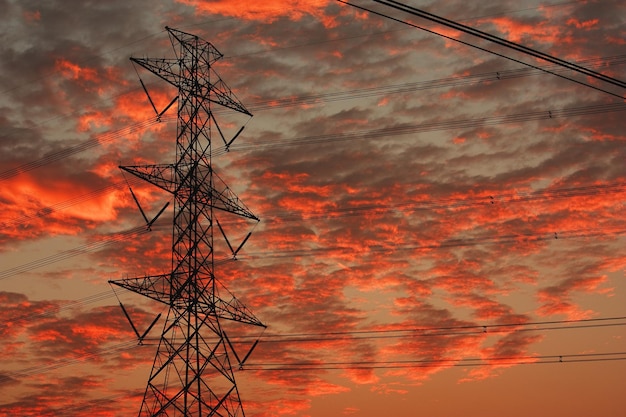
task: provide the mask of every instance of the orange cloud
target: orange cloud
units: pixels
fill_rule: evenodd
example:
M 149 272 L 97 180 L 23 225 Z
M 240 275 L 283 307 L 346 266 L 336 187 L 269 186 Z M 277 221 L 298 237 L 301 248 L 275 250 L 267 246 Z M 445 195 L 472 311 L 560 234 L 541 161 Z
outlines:
M 467 376 L 460 381 L 463 382 L 481 380 L 491 377 L 498 376 L 503 370 L 514 366 L 518 364 L 535 362 L 536 360 L 528 357 L 528 348 L 542 339 L 542 335 L 535 335 L 527 333 L 517 333 L 513 332 L 497 340 L 493 346 L 483 349 L 480 356 L 485 359 L 488 365 L 471 369 Z
M 599 22 L 599 19 L 591 19 L 586 21 L 582 21 L 582 22 L 577 19 L 573 18 L 570 18 L 567 22 L 568 25 L 570 25 L 574 26 L 579 29 L 588 29 L 593 28 L 597 26 Z
M 319 0 L 315 1 L 299 0 L 274 0 L 262 2 L 240 3 L 236 5 L 226 0 L 211 1 L 203 0 L 177 0 L 177 2 L 194 8 L 198 14 L 219 14 L 247 20 L 264 21 L 270 23 L 278 19 L 285 17 L 295 21 L 301 20 L 304 16 L 309 15 L 313 16 L 321 20 L 326 27 L 332 27 L 336 25 L 335 19 L 326 15 L 324 11 L 325 7 L 331 3 L 329 0 Z
M 545 23 L 539 25 L 517 21 L 509 17 L 497 17 L 489 20 L 490 22 L 496 26 L 499 31 L 503 32 L 508 40 L 519 43 L 523 43 L 525 37 L 530 36 L 535 39 L 538 39 L 544 42 L 552 43 L 565 41 L 561 32 L 558 27 L 547 27 Z
M 247 400 L 245 408 L 247 414 L 251 414 L 260 417 L 266 417 L 285 416 L 296 415 L 311 408 L 311 399 L 299 399 L 287 398 L 283 395 L 278 399 L 268 399 L 266 398 L 262 401 Z M 271 380 L 272 375 L 270 375 Z
M 537 298 L 542 304 L 538 310 L 538 314 L 546 316 L 557 315 L 563 315 L 573 320 L 590 318 L 593 314 L 593 310 L 583 310 L 573 299 L 574 293 L 585 293 L 589 294 L 610 292 L 610 289 L 600 287 L 607 282 L 607 276 L 592 276 L 590 277 L 577 276 L 568 278 L 555 285 L 544 288 L 537 293 Z
M 57 311 L 59 306 L 50 301 L 32 301 L 22 294 L 4 291 L 0 291 L 0 313 L 3 317 L 3 321 L 0 325 L 0 334 L 7 342 L 10 337 L 14 337 L 25 331 L 25 323 L 32 317 Z
M 142 122 L 156 119 L 156 115 L 145 93 L 141 90 L 136 90 L 120 96 L 115 101 L 115 110 L 118 114 L 126 119 L 127 123 L 138 122 Z M 168 92 L 160 89 L 152 88 L 150 94 L 153 101 L 158 105 L 165 102 L 164 107 L 169 103 L 176 94 L 171 91 Z
M 79 81 L 88 81 L 94 83 L 100 82 L 100 78 L 96 69 L 87 67 L 82 67 L 77 64 L 65 59 L 61 58 L 56 60 L 55 65 L 55 70 L 60 72 L 64 77 Z
M 2 196 L 5 203 L 10 205 L 0 216 L 0 220 L 6 225 L 2 233 L 6 236 L 12 236 L 18 239 L 25 239 L 44 234 L 53 236 L 61 234 L 72 235 L 80 233 L 96 224 L 117 219 L 118 209 L 130 203 L 123 198 L 123 191 L 112 187 L 108 192 L 94 193 L 89 183 L 82 184 L 72 179 L 56 178 L 52 181 L 43 181 L 28 174 L 23 174 L 8 181 L 11 186 L 3 189 Z M 90 196 L 90 198 L 76 198 L 77 195 Z M 93 178 L 94 182 L 99 178 Z

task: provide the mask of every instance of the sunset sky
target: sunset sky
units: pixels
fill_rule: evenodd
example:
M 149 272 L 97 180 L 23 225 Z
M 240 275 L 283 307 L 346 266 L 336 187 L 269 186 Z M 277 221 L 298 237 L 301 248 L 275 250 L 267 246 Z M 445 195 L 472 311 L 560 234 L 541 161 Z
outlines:
M 154 216 L 171 196 L 121 171 L 117 166 L 173 162 L 176 136 L 176 105 L 159 122 L 139 82 L 141 78 L 159 110 L 177 94 L 169 85 L 131 62 L 129 57 L 174 58 L 165 25 L 195 34 L 212 43 L 225 56 L 213 68 L 254 116 L 227 117 L 226 135 L 246 127 L 227 153 L 219 136 L 213 142 L 214 169 L 261 220 L 235 261 L 219 262 L 215 274 L 267 327 L 245 367 L 234 373 L 247 417 L 358 417 L 623 416 L 626 412 L 626 106 L 624 89 L 367 0 L 353 0 L 373 13 L 332 0 L 279 0 L 248 2 L 187 0 L 125 1 L 3 0 L 0 11 L 0 416 L 137 416 L 163 324 L 159 320 L 141 347 L 119 304 L 123 303 L 140 332 L 166 309 L 144 297 L 111 285 L 107 281 L 171 271 L 172 204 L 148 231 L 129 190 L 129 185 L 149 218 Z M 626 5 L 625 1 L 414 1 L 407 4 L 621 80 L 626 80 Z M 223 225 L 237 241 L 249 230 L 236 223 Z

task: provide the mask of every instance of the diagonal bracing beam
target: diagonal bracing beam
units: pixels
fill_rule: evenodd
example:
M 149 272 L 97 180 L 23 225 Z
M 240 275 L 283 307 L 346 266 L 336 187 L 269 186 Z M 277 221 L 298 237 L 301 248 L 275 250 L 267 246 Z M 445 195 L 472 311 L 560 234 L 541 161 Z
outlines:
M 237 366 L 241 366 L 239 359 L 226 335 L 223 326 L 230 322 L 265 328 L 264 324 L 215 277 L 216 253 L 214 224 L 217 224 L 216 212 L 253 222 L 260 221 L 215 173 L 211 164 L 211 125 L 218 125 L 211 105 L 217 105 L 245 115 L 251 115 L 211 67 L 222 56 L 213 45 L 194 35 L 167 27 L 176 58 L 130 58 L 136 63 L 177 88 L 178 114 L 177 118 L 176 159 L 171 163 L 119 167 L 169 193 L 174 200 L 171 271 L 165 274 L 115 280 L 111 283 L 166 305 L 169 309 L 139 413 L 139 417 L 168 416 L 195 417 L 244 415 L 230 357 L 233 352 Z M 250 232 L 235 252 L 220 225 L 216 237 L 223 238 L 230 249 L 228 256 L 234 257 L 249 237 Z

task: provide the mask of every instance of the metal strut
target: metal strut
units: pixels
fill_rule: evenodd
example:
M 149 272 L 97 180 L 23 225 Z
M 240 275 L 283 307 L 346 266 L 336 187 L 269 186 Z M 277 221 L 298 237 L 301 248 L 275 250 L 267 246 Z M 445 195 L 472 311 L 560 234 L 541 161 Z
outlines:
M 176 29 L 166 28 L 175 54 L 175 58 L 131 58 L 132 62 L 154 74 L 177 89 L 176 97 L 159 113 L 142 80 L 139 79 L 158 118 L 178 101 L 176 148 L 176 159 L 173 163 L 119 167 L 124 171 L 134 175 L 169 193 L 173 201 L 173 224 L 171 270 L 165 274 L 115 280 L 110 283 L 167 305 L 169 309 L 139 412 L 140 417 L 166 416 L 197 417 L 221 416 L 240 417 L 244 414 L 233 372 L 241 368 L 256 346 L 250 339 L 246 354 L 241 361 L 226 334 L 226 329 L 236 325 L 266 326 L 216 278 L 215 257 L 225 255 L 233 260 L 251 236 L 249 232 L 238 246 L 234 247 L 215 215 L 218 209 L 221 218 L 232 217 L 255 224 L 259 220 L 215 173 L 211 161 L 212 126 L 216 129 L 227 149 L 242 131 L 243 127 L 227 141 L 211 107 L 217 105 L 233 112 L 252 116 L 215 72 L 212 64 L 223 56 L 213 45 L 197 36 Z M 131 189 L 131 193 L 149 229 L 168 206 L 169 202 L 150 221 Z M 134 325 L 124 306 L 120 304 L 140 343 L 155 324 L 156 319 L 142 335 Z

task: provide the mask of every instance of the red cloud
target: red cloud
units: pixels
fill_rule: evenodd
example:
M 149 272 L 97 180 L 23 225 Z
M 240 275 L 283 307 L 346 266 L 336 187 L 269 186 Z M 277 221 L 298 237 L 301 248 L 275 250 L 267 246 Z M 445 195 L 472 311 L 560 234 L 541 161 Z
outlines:
M 497 340 L 495 344 L 491 347 L 483 349 L 481 356 L 485 359 L 488 364 L 482 367 L 473 368 L 462 381 L 479 380 L 499 375 L 503 369 L 509 368 L 517 364 L 534 362 L 535 360 L 528 357 L 528 348 L 542 339 L 542 336 L 530 334 L 526 332 L 522 333 L 517 333 L 513 332 Z
M 0 314 L 3 318 L 0 328 L 0 334 L 7 343 L 12 338 L 25 331 L 24 323 L 28 321 L 31 317 L 43 317 L 58 310 L 59 306 L 55 303 L 50 301 L 30 301 L 26 295 L 17 293 L 0 291 Z M 5 355 L 11 352 L 4 351 Z
M 612 292 L 611 288 L 600 288 L 600 286 L 608 281 L 606 276 L 597 276 L 593 277 L 574 277 L 563 280 L 557 285 L 550 286 L 539 291 L 537 295 L 538 299 L 542 304 L 537 313 L 545 316 L 558 315 L 564 315 L 569 319 L 582 319 L 589 318 L 594 312 L 590 310 L 583 310 L 573 300 L 574 293 L 579 292 L 590 294 Z
M 227 16 L 231 16 L 245 20 L 264 21 L 270 23 L 280 18 L 285 17 L 297 21 L 301 20 L 305 15 L 311 15 L 319 19 L 324 23 L 326 27 L 334 27 L 337 23 L 333 17 L 326 15 L 325 7 L 332 2 L 325 0 L 314 2 L 303 0 L 275 0 L 253 3 L 241 3 L 235 6 L 226 0 L 211 1 L 203 0 L 176 0 L 178 2 L 194 8 L 198 14 L 219 14 Z
M 3 189 L 2 196 L 6 206 L 0 217 L 5 226 L 3 235 L 22 240 L 43 235 L 53 236 L 61 234 L 66 235 L 75 235 L 83 232 L 95 224 L 116 219 L 120 205 L 124 201 L 120 198 L 122 191 L 115 189 L 69 204 L 78 195 L 87 195 L 91 193 L 90 185 L 77 182 L 74 178 L 55 178 L 49 181 L 34 177 L 29 174 L 23 174 L 5 182 L 9 187 Z M 98 178 L 92 177 L 96 183 Z
M 106 343 L 132 340 L 132 333 L 125 318 L 117 306 L 96 308 L 82 314 L 75 314 L 72 318 L 56 317 L 41 323 L 36 323 L 29 327 L 28 332 L 35 345 L 38 346 L 39 354 L 44 355 L 48 354 L 53 355 L 57 358 L 69 358 L 85 354 L 99 356 L 98 350 Z
M 551 26 L 547 23 L 536 24 L 529 22 L 522 22 L 509 17 L 497 17 L 491 18 L 487 21 L 496 26 L 497 29 L 504 34 L 507 40 L 518 43 L 527 44 L 528 38 L 551 44 L 571 43 L 573 39 L 569 34 L 563 33 L 560 26 Z
M 597 18 L 588 20 L 582 22 L 577 19 L 573 18 L 570 18 L 567 22 L 568 25 L 572 25 L 579 29 L 590 29 L 595 27 L 598 25 L 599 21 Z
M 119 68 L 113 67 L 105 67 L 99 68 L 95 67 L 83 66 L 68 58 L 57 58 L 54 63 L 54 71 L 67 81 L 79 86 L 87 93 L 95 93 L 101 96 L 106 96 L 107 93 L 115 93 L 119 85 L 127 85 Z M 74 94 L 68 97 L 66 89 L 62 87 L 63 85 L 56 86 L 60 91 L 70 102 L 74 103 L 79 98 Z
M 93 83 L 96 83 L 100 81 L 100 78 L 96 69 L 87 67 L 82 67 L 68 60 L 62 59 L 57 59 L 55 63 L 55 70 L 60 72 L 64 77 L 72 79 L 78 81 L 85 81 Z
M 285 398 L 284 395 L 277 399 L 270 399 L 266 398 L 262 401 L 247 400 L 245 408 L 247 413 L 259 417 L 265 417 L 286 416 L 297 415 L 303 411 L 308 410 L 311 406 L 311 399 L 293 399 Z

